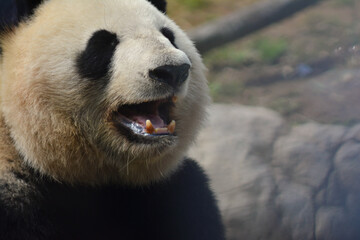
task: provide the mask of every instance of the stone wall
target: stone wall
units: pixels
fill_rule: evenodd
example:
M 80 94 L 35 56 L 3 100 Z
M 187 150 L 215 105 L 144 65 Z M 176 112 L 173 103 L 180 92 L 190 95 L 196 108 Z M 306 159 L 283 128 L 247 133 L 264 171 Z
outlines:
M 288 126 L 284 120 L 275 112 L 264 108 L 235 105 L 213 105 L 209 112 L 209 120 L 207 125 L 200 135 L 196 145 L 191 150 L 189 155 L 199 161 L 209 174 L 212 181 L 212 186 L 217 195 L 228 235 L 229 240 L 248 239 L 272 239 L 276 240 L 297 239 L 360 239 L 360 124 L 349 128 L 337 125 L 323 125 L 313 122 L 295 126 Z

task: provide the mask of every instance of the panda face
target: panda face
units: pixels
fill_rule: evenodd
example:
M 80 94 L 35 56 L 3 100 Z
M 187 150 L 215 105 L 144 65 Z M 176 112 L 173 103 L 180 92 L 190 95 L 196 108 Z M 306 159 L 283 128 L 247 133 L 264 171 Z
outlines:
M 204 115 L 204 106 L 208 102 L 206 82 L 203 73 L 204 68 L 194 46 L 184 33 L 169 19 L 146 0 L 50 0 L 40 5 L 31 19 L 21 24 L 10 34 L 6 35 L 2 43 L 3 48 L 2 79 L 2 110 L 17 148 L 28 163 L 41 172 L 62 181 L 90 183 L 117 182 L 135 184 L 144 184 L 161 179 L 177 167 L 195 135 Z

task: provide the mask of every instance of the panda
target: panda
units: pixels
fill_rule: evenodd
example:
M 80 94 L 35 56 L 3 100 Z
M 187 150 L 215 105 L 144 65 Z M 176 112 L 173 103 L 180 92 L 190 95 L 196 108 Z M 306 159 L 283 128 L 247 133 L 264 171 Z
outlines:
M 139 239 L 172 240 L 221 240 L 225 238 L 221 217 L 206 175 L 196 162 L 185 157 L 186 151 L 192 143 L 204 119 L 205 108 L 209 101 L 203 63 L 193 44 L 181 29 L 166 16 L 166 1 L 160 0 L 2 0 L 0 4 L 0 42 L 1 46 L 0 65 L 0 239 L 114 239 L 135 240 Z

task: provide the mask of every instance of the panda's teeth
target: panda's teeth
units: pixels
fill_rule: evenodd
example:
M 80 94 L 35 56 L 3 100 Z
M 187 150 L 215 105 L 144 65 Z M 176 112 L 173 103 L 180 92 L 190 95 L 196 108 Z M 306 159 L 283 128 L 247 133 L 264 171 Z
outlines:
M 146 120 L 146 125 L 145 129 L 146 133 L 151 134 L 165 134 L 167 133 L 174 134 L 176 126 L 176 121 L 174 120 L 172 120 L 170 124 L 166 127 L 162 128 L 155 128 L 150 120 Z
M 152 134 L 156 131 L 155 130 L 150 120 L 146 120 L 146 132 L 150 134 Z
M 168 129 L 166 128 L 156 128 L 155 130 L 155 134 L 164 134 L 168 133 Z
M 169 133 L 173 134 L 175 132 L 176 124 L 175 120 L 172 120 L 170 124 L 168 125 L 167 129 Z

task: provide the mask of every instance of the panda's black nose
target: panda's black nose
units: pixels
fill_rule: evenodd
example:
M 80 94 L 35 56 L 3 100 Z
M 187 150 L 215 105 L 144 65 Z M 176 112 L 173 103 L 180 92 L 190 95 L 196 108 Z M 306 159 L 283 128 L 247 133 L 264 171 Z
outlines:
M 188 64 L 183 64 L 178 66 L 172 65 L 167 65 L 161 66 L 149 71 L 149 77 L 154 80 L 167 83 L 168 84 L 175 88 L 179 86 L 184 83 L 187 78 L 188 78 L 189 74 L 190 65 Z

